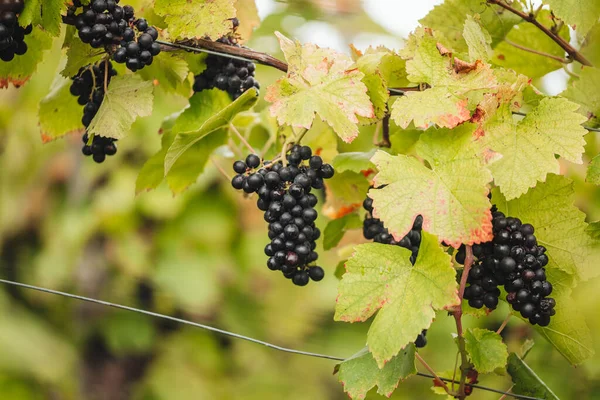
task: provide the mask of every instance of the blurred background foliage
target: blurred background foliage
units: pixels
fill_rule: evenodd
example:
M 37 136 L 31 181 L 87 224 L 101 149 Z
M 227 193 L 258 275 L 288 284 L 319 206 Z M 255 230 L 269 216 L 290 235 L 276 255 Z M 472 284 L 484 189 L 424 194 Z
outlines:
M 359 230 L 349 232 L 338 248 L 321 252 L 320 262 L 327 272 L 325 281 L 300 289 L 265 267 L 266 226 L 254 204 L 233 190 L 211 162 L 197 183 L 175 198 L 164 183 L 157 190 L 134 196 L 135 181 L 142 164 L 161 147 L 159 132 L 163 119 L 187 106 L 187 97 L 166 93 L 157 86 L 153 116 L 136 121 L 130 137 L 119 142 L 119 154 L 100 166 L 81 156 L 79 134 L 43 146 L 37 124 L 38 101 L 47 94 L 61 62 L 61 40 L 57 40 L 34 76 L 23 88 L 0 91 L 0 274 L 3 278 L 61 290 L 193 320 L 293 348 L 347 357 L 363 348 L 368 324 L 344 324 L 332 322 L 337 282 L 333 271 L 351 244 L 362 241 Z M 149 317 L 3 285 L 0 289 L 0 398 L 14 400 L 55 399 L 145 399 L 346 399 L 333 371 L 335 362 L 282 353 L 271 349 Z M 318 33 L 326 40 L 332 31 L 347 44 L 375 37 L 373 44 L 402 42 L 363 10 L 359 1 L 304 1 L 275 3 L 248 45 L 282 58 L 272 31 L 279 30 L 287 36 L 310 40 Z M 551 346 L 520 321 L 512 320 L 503 334 L 513 350 L 530 336 L 537 342 L 526 360 L 561 398 L 600 399 L 600 350 L 595 342 L 596 357 L 579 368 L 572 368 Z M 455 329 L 453 320 L 440 312 L 428 335 L 429 344 L 421 353 L 438 372 L 453 369 L 456 354 L 451 333 Z M 339 143 L 327 128 L 318 124 L 308 138 L 330 162 L 338 151 L 365 150 L 372 147 L 376 126 L 364 127 L 358 140 L 351 145 Z M 261 100 L 255 111 L 235 120 L 254 146 L 260 149 L 273 134 Z M 600 190 L 584 183 L 585 166 L 567 166 L 570 177 L 576 180 L 578 192 L 577 204 L 588 214 L 590 221 L 600 219 Z M 600 330 L 598 280 L 581 285 L 574 294 L 595 333 Z M 394 393 L 393 399 L 434 398 L 429 380 L 413 376 Z M 504 305 L 486 319 L 467 318 L 467 326 L 498 327 L 509 309 Z M 494 375 L 481 378 L 482 384 L 508 390 L 511 381 L 508 376 Z M 264 89 L 280 76 L 280 72 L 260 67 L 256 73 Z M 228 170 L 234 155 L 222 150 L 213 161 Z M 405 152 L 410 150 L 411 141 L 392 135 L 392 142 Z M 589 155 L 598 153 L 595 137 L 588 135 Z M 493 399 L 499 396 L 475 390 L 474 399 Z M 317 223 L 323 230 L 328 220 L 321 215 Z M 535 81 L 543 91 L 548 79 Z M 140 10 L 143 1 L 127 1 Z

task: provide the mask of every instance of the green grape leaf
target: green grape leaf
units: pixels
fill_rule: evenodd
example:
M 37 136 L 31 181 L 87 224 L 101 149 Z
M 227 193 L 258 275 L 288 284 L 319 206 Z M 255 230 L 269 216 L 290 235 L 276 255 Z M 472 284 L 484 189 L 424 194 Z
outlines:
M 461 244 L 469 244 L 485 242 L 492 239 L 490 204 L 487 194 L 488 190 L 486 186 L 492 179 L 490 172 L 483 165 L 472 139 L 474 124 L 465 124 L 454 130 L 440 129 L 431 129 L 422 134 L 417 146 L 417 154 L 431 165 L 429 169 L 415 158 L 403 155 L 393 156 L 379 150 L 371 160 L 377 165 L 379 171 L 374 180 L 374 186 L 388 185 L 384 188 L 369 191 L 369 195 L 373 200 L 373 204 L 375 217 L 382 219 L 391 234 L 399 240 L 409 232 L 417 215 L 423 215 L 423 229 L 438 236 L 440 240 L 457 247 Z
M 431 88 L 421 92 L 408 92 L 403 96 L 396 100 L 392 107 L 391 117 L 397 125 L 405 129 L 413 120 L 416 127 L 426 127 L 429 123 L 434 123 L 442 127 L 452 128 L 471 118 L 470 109 L 472 97 L 494 90 L 498 82 L 489 65 L 477 61 L 471 64 L 455 59 L 455 67 L 453 68 L 448 57 L 441 54 L 437 40 L 426 31 L 420 30 L 411 37 L 411 41 L 415 47 L 411 58 L 405 63 L 410 82 L 430 84 Z M 410 55 L 410 49 L 405 52 Z
M 590 183 L 597 185 L 600 185 L 600 155 L 598 155 L 592 159 L 588 167 L 587 173 L 586 176 L 586 180 L 589 184 Z
M 600 68 L 583 67 L 580 73 L 579 79 L 572 81 L 567 88 L 561 95 L 580 105 L 579 112 L 588 118 L 590 126 L 600 126 Z
M 238 113 L 249 109 L 257 102 L 257 93 L 255 89 L 246 90 L 236 101 L 231 102 L 226 92 L 216 89 L 196 93 L 190 100 L 190 107 L 184 111 L 174 124 L 173 131 L 177 135 L 165 158 L 165 172 L 168 174 L 178 161 L 186 152 L 194 147 L 196 143 L 205 137 L 226 127 Z
M 504 10 L 498 6 L 490 6 L 486 7 L 480 0 L 446 0 L 441 4 L 434 7 L 420 22 L 422 25 L 433 29 L 439 33 L 439 40 L 446 46 L 460 52 L 466 52 L 468 48 L 463 35 L 464 31 L 465 15 L 479 15 L 481 25 L 489 32 L 492 42 L 493 47 L 500 43 L 512 28 L 516 24 L 522 19 L 511 13 Z M 514 3 L 512 7 L 518 7 L 518 3 Z
M 158 15 L 164 18 L 165 22 L 168 26 L 168 30 L 171 37 L 175 39 L 185 39 L 202 38 L 206 37 L 215 40 L 229 33 L 232 29 L 232 24 L 230 19 L 236 16 L 236 10 L 234 6 L 234 0 L 197 0 L 193 1 L 185 0 L 154 0 L 154 12 Z
M 559 353 L 574 366 L 582 363 L 593 356 L 595 352 L 593 348 L 590 344 L 593 343 L 594 339 L 581 311 L 579 305 L 575 303 L 571 297 L 571 289 L 565 289 L 555 288 L 551 296 L 555 299 L 557 304 L 555 308 L 556 315 L 552 316 L 550 324 L 546 327 L 535 326 L 536 330 L 550 343 L 554 346 Z
M 600 2 L 593 0 L 544 0 L 543 2 L 549 5 L 553 13 L 559 18 L 576 29 L 579 35 L 584 36 L 600 18 Z
M 287 38 L 277 32 L 281 47 L 289 64 L 288 74 L 267 88 L 266 100 L 273 103 L 270 108 L 272 116 L 276 117 L 280 124 L 309 129 L 317 113 L 345 142 L 350 142 L 358 136 L 358 117 L 374 118 L 374 109 L 367 94 L 368 89 L 362 81 L 364 74 L 354 67 L 350 56 L 327 49 L 323 49 L 311 44 L 302 45 Z
M 105 56 L 104 52 L 93 48 L 88 44 L 83 43 L 76 34 L 74 26 L 69 26 L 67 29 L 66 37 L 63 48 L 67 47 L 67 62 L 64 68 L 61 72 L 61 75 L 67 78 L 70 78 L 78 74 L 79 70 L 83 67 L 95 63 Z
M 401 247 L 375 243 L 356 245 L 354 254 L 346 263 L 346 271 L 338 287 L 338 294 L 334 319 L 340 321 L 352 322 L 365 321 L 379 310 L 370 327 L 367 337 L 367 344 L 379 367 L 383 368 L 385 364 L 416 338 L 421 331 L 429 327 L 435 315 L 435 310 L 447 309 L 460 303 L 457 294 L 457 285 L 450 257 L 440 246 L 436 237 L 423 231 L 420 250 L 414 266 L 410 262 L 410 251 Z
M 60 34 L 60 28 L 62 21 L 61 12 L 65 9 L 66 11 L 66 4 L 64 0 L 26 0 L 23 11 L 19 16 L 19 24 L 22 26 L 26 26 L 31 24 L 36 25 L 41 25 L 45 31 L 55 37 Z
M 506 344 L 504 344 L 500 335 L 495 332 L 486 329 L 474 328 L 468 328 L 464 334 L 465 344 L 468 356 L 477 371 L 484 374 L 490 373 L 499 368 L 504 368 L 507 362 L 508 352 Z
M 523 221 L 533 225 L 538 242 L 547 248 L 549 260 L 549 269 L 556 268 L 586 280 L 596 277 L 599 272 L 597 266 L 598 256 L 594 251 L 595 241 L 586 233 L 587 226 L 584 213 L 574 206 L 574 193 L 573 182 L 564 177 L 550 174 L 545 182 L 537 185 L 520 198 L 508 201 L 495 189 L 493 196 L 495 204 L 508 215 L 518 217 Z
M 409 345 L 395 356 L 380 369 L 372 355 L 366 348 L 344 361 L 335 368 L 339 370 L 339 380 L 342 384 L 345 391 L 351 399 L 364 399 L 368 391 L 377 385 L 377 394 L 390 397 L 397 387 L 400 381 L 405 379 L 411 375 L 416 374 L 415 357 L 415 349 L 414 345 Z
M 592 64 L 597 66 L 600 65 L 600 23 L 597 23 L 588 33 L 585 38 L 584 42 L 582 43 L 580 51 Z
M 19 87 L 26 83 L 32 75 L 37 69 L 38 64 L 42 61 L 44 51 L 50 48 L 52 44 L 52 39 L 47 33 L 39 29 L 34 29 L 33 32 L 25 37 L 25 42 L 28 47 L 28 51 L 23 56 L 16 56 L 11 62 L 0 62 L 0 88 L 6 88 L 12 83 L 15 87 Z
M 463 36 L 467 44 L 469 56 L 471 61 L 481 60 L 484 61 L 488 61 L 491 57 L 493 53 L 491 47 L 492 39 L 489 33 L 478 23 L 479 17 L 477 20 L 470 15 L 468 15 L 464 25 Z
M 171 130 L 167 130 L 162 134 L 161 143 L 161 149 L 159 151 L 146 161 L 139 173 L 136 182 L 136 194 L 155 189 L 161 184 L 165 177 L 164 162 L 167 152 L 175 137 L 175 135 Z
M 182 85 L 188 76 L 189 71 L 187 62 L 177 54 L 171 54 L 163 52 L 154 58 L 152 65 L 146 67 L 139 71 L 140 75 L 146 80 L 152 81 L 156 80 L 159 86 L 167 92 L 177 92 L 187 97 L 189 94 L 189 87 Z
M 254 29 L 260 25 L 260 18 L 258 14 L 258 11 L 255 0 L 235 0 L 236 15 L 240 22 L 240 24 L 236 31 L 241 37 L 244 42 L 247 42 L 250 38 Z
M 336 200 L 340 200 L 349 205 L 356 204 L 362 204 L 369 189 L 369 182 L 363 174 L 350 171 L 343 171 L 345 172 L 335 174 L 331 179 L 327 180 L 327 188 L 332 193 Z
M 555 154 L 571 162 L 581 164 L 585 142 L 584 137 L 588 132 L 580 125 L 586 119 L 576 112 L 578 105 L 562 98 L 544 98 L 525 118 L 518 122 L 515 121 L 507 105 L 503 106 L 497 114 L 485 125 L 485 136 L 479 140 L 486 158 L 491 158 L 489 168 L 492 172 L 496 184 L 500 187 L 502 192 L 509 200 L 520 196 L 539 181 L 544 181 L 548 173 L 559 173 L 560 167 Z
M 351 171 L 359 173 L 364 171 L 373 170 L 375 166 L 370 160 L 375 153 L 375 150 L 367 152 L 350 152 L 338 154 L 332 161 L 332 165 L 337 173 L 341 173 L 345 171 Z
M 166 178 L 168 185 L 174 195 L 181 193 L 197 180 L 200 175 L 204 170 L 213 152 L 219 147 L 225 144 L 227 140 L 227 130 L 222 129 L 212 134 L 204 137 L 194 142 L 175 162 L 168 171 Z
M 396 85 L 403 85 L 409 82 L 406 80 L 405 61 L 392 51 L 384 48 L 369 48 L 364 54 L 352 47 L 357 68 L 365 75 L 362 81 L 368 89 L 367 93 L 370 98 L 373 105 L 375 114 L 372 119 L 366 119 L 360 122 L 371 123 L 380 120 L 387 114 L 388 109 L 387 104 L 390 96 L 388 89 L 392 82 Z
M 549 54 L 558 57 L 564 57 L 564 50 L 534 25 L 527 22 L 522 22 L 511 30 L 504 41 L 497 46 L 494 51 L 493 62 L 497 65 L 515 70 L 516 72 L 535 78 L 543 76 L 562 67 L 562 63 L 551 58 L 525 51 L 514 46 L 522 46 Z M 544 25 L 548 27 L 552 26 L 552 18 L 548 10 L 541 10 L 538 14 L 537 19 Z M 568 28 L 564 27 L 559 34 L 568 42 L 570 37 Z
M 82 132 L 84 128 L 81 121 L 81 112 L 82 107 L 77 103 L 77 98 L 70 93 L 70 86 L 72 81 L 61 76 L 56 76 L 49 93 L 41 100 L 39 108 L 39 122 L 42 140 L 45 143 L 54 140 L 70 133 L 78 132 Z
M 153 87 L 152 82 L 143 81 L 142 78 L 136 75 L 126 75 L 113 77 L 108 87 L 104 99 L 97 113 L 88 128 L 88 132 L 91 134 L 117 139 L 121 139 L 126 136 L 137 117 L 142 117 L 150 115 L 152 111 L 153 95 Z
M 550 389 L 535 373 L 525 362 L 514 353 L 510 353 L 508 360 L 508 364 L 507 369 L 514 384 L 512 391 L 512 393 L 530 396 L 542 399 L 553 400 L 559 400 L 557 396 Z
M 362 227 L 362 223 L 358 215 L 354 213 L 352 213 L 331 221 L 327 225 L 323 233 L 323 246 L 324 250 L 329 250 L 337 246 L 343 237 L 346 231 L 350 229 L 356 229 Z

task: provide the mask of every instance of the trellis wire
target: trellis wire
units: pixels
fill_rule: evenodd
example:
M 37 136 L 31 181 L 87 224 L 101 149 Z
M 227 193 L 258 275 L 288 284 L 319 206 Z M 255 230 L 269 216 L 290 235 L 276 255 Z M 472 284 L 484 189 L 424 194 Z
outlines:
M 243 335 L 187 320 L 119 304 L 60 291 L 8 280 L 0 279 L 0 283 L 37 291 L 101 305 L 138 313 L 152 317 L 164 319 L 217 333 L 258 344 L 277 350 L 284 352 L 318 358 L 326 359 L 343 362 L 346 358 L 310 352 L 287 348 Z M 481 390 L 493 392 L 519 399 L 528 400 L 544 400 L 539 398 L 516 394 L 475 384 L 467 384 L 467 385 Z M 434 379 L 433 375 L 417 372 L 416 375 L 419 376 Z M 439 378 L 444 381 L 458 383 L 452 379 L 444 378 Z

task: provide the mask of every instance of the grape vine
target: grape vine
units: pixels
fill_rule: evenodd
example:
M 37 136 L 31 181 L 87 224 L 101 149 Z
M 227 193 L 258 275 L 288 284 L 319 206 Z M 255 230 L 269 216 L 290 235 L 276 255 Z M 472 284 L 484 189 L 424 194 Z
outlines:
M 401 380 L 415 374 L 432 378 L 437 390 L 461 400 L 473 394 L 479 380 L 482 375 L 505 370 L 515 384 L 503 395 L 556 397 L 523 361 L 528 351 L 507 345 L 501 333 L 520 323 L 525 337 L 538 331 L 574 366 L 592 357 L 590 330 L 570 296 L 579 283 L 597 277 L 598 228 L 575 205 L 582 201 L 568 174 L 583 182 L 573 164 L 589 163 L 585 176 L 586 185 L 600 185 L 600 162 L 588 132 L 598 131 L 600 123 L 596 88 L 600 73 L 593 67 L 600 12 L 584 18 L 555 0 L 534 11 L 523 2 L 486 0 L 477 11 L 470 5 L 447 0 L 424 17 L 400 51 L 375 46 L 345 53 L 298 41 L 274 32 L 285 61 L 251 49 L 247 41 L 259 19 L 252 7 L 233 0 L 191 1 L 154 0 L 138 12 L 119 0 L 79 0 L 44 2 L 0 0 L 0 86 L 23 86 L 34 73 L 44 73 L 44 56 L 62 43 L 60 74 L 39 106 L 39 126 L 44 143 L 77 131 L 83 143 L 81 152 L 99 164 L 117 153 L 117 145 L 133 129 L 161 126 L 160 149 L 143 165 L 136 183 L 136 194 L 157 189 L 162 182 L 177 195 L 204 177 L 216 185 L 224 182 L 256 205 L 267 226 L 268 239 L 261 262 L 297 286 L 335 279 L 329 262 L 339 263 L 334 321 L 369 322 L 366 348 L 347 358 L 306 353 L 268 344 L 281 350 L 341 361 L 335 370 L 350 398 L 363 399 L 375 385 L 380 394 L 390 395 Z M 456 365 L 452 375 L 440 374 L 427 360 L 435 333 L 431 325 L 450 315 L 456 325 Z M 539 79 L 563 67 L 569 77 L 564 91 L 557 96 L 545 96 Z M 504 300 L 512 309 L 498 330 L 478 321 L 491 321 Z M 281 76 L 262 76 L 257 63 L 276 69 Z M 463 313 L 485 316 L 475 322 L 463 318 Z M 328 288 L 321 285 L 291 292 L 297 293 Z M 271 84 L 262 93 L 258 78 Z M 233 176 L 220 165 L 232 163 Z M 417 372 L 416 363 L 429 374 Z

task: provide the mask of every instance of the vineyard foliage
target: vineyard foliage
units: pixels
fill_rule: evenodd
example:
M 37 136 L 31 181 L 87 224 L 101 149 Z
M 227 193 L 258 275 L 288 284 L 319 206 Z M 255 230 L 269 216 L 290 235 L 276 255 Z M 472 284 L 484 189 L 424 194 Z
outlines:
M 447 388 L 435 381 L 433 392 L 457 398 L 485 395 L 467 383 L 513 383 L 512 393 L 558 399 L 552 390 L 571 396 L 554 375 L 548 386 L 527 363 L 543 369 L 545 356 L 564 365 L 583 366 L 597 389 L 599 381 L 593 331 L 600 328 L 596 312 L 600 300 L 592 289 L 600 275 L 599 195 L 600 173 L 600 3 L 594 0 L 545 0 L 535 7 L 524 1 L 446 0 L 426 14 L 400 48 L 372 47 L 337 50 L 299 41 L 287 26 L 293 12 L 312 13 L 291 2 L 261 23 L 253 0 L 173 0 L 133 1 L 137 16 L 156 28 L 161 51 L 139 72 L 113 61 L 117 75 L 104 85 L 104 96 L 89 125 L 81 122 L 83 107 L 72 93 L 73 76 L 113 59 L 114 47 L 94 48 L 80 40 L 71 13 L 73 2 L 26 0 L 17 23 L 34 28 L 25 38 L 28 51 L 10 61 L 0 61 L 0 166 L 1 170 L 0 257 L 3 276 L 102 297 L 115 289 L 113 300 L 125 300 L 148 285 L 153 310 L 210 320 L 228 328 L 299 345 L 310 335 L 329 336 L 322 351 L 356 353 L 335 366 L 335 378 L 350 398 L 363 400 L 369 392 L 391 397 L 399 384 L 413 389 L 417 378 L 402 382 L 430 365 L 442 377 L 458 381 Z M 317 383 L 334 365 L 310 370 L 311 361 L 290 361 L 280 379 L 280 361 L 246 345 L 231 344 L 233 352 L 221 349 L 217 339 L 185 331 L 169 334 L 142 317 L 116 313 L 92 319 L 84 341 L 102 340 L 113 354 L 147 356 L 136 398 L 216 398 L 233 394 L 234 389 L 211 387 L 206 376 L 212 374 L 226 387 L 227 367 L 247 372 L 240 385 L 258 399 L 298 390 L 299 398 L 325 398 L 327 390 Z M 255 209 L 256 195 L 231 189 L 232 162 L 254 152 L 262 157 L 260 167 L 271 168 L 266 160 L 289 161 L 292 145 L 306 145 L 336 172 L 321 191 L 312 176 L 319 217 L 318 265 L 326 271 L 324 280 L 299 289 L 269 275 L 264 254 L 267 226 Z M 526 312 L 508 306 L 509 293 L 498 283 L 499 307 L 474 309 L 461 300 L 473 259 L 457 260 L 498 237 L 492 222 L 499 212 L 535 227 L 535 239 L 547 257 L 544 279 L 551 283 L 555 304 L 549 324 L 530 326 Z M 77 397 L 65 378 L 75 367 L 78 349 L 63 326 L 70 317 L 63 300 L 9 291 L 0 293 L 0 342 L 10 343 L 23 334 L 41 350 L 37 359 L 22 359 L 26 349 L 16 346 L 4 365 L 24 399 L 32 399 L 49 385 L 71 398 Z M 239 57 L 256 63 L 256 86 L 228 78 L 244 92 L 234 97 L 217 87 L 198 90 L 198 77 L 211 66 L 206 54 L 207 42 L 217 55 Z M 122 150 L 99 166 L 78 154 L 84 132 L 90 146 L 95 136 L 114 140 Z M 372 202 L 372 217 L 381 221 L 388 241 L 401 244 L 366 243 L 362 236 L 365 199 Z M 415 232 L 415 219 L 423 220 L 414 260 L 401 242 Z M 39 180 L 41 204 L 30 210 L 19 207 Z M 566 82 L 561 94 L 549 94 L 547 81 L 559 76 Z M 509 336 L 498 328 L 505 317 L 522 336 Z M 432 332 L 424 349 L 414 347 L 415 338 L 427 329 Z M 273 378 L 248 369 L 255 355 L 260 369 L 273 371 Z M 83 263 L 99 263 L 107 259 L 112 267 L 75 267 Z M 45 322 L 38 311 L 62 307 Z M 28 374 L 44 384 L 28 390 L 26 384 Z M 77 277 L 78 271 L 104 271 L 98 277 Z M 530 351 L 521 346 L 529 335 L 538 342 Z M 352 350 L 341 338 L 348 332 L 355 337 Z M 284 335 L 270 324 L 292 324 Z M 40 256 L 27 256 L 31 238 Z M 0 391 L 12 381 L 0 374 Z M 49 368 L 54 357 L 62 359 L 57 369 Z M 461 367 L 452 371 L 457 350 Z M 179 388 L 164 383 L 187 381 Z M 238 349 L 235 362 L 225 360 Z M 571 379 L 581 379 L 581 372 L 572 372 Z M 594 300 L 583 300 L 587 289 Z

